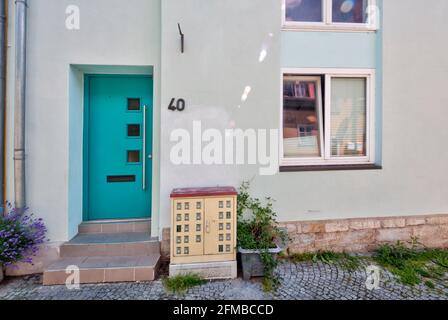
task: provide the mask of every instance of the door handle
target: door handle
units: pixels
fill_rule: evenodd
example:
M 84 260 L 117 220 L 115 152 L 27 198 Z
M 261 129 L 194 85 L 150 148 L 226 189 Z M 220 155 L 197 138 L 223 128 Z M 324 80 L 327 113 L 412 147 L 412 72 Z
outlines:
M 210 222 L 208 219 L 206 222 L 206 233 L 210 233 Z
M 145 104 L 143 107 L 143 162 L 142 175 L 143 173 L 142 180 L 142 189 L 145 190 L 146 190 L 146 117 L 147 107 Z

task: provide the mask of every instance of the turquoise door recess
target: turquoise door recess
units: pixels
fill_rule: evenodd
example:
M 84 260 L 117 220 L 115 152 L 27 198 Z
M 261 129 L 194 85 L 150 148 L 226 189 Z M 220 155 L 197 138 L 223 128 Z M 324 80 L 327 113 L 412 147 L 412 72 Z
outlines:
M 137 76 L 98 76 L 86 76 L 86 126 L 87 151 L 86 158 L 87 166 L 84 178 L 88 180 L 85 196 L 85 208 L 88 220 L 112 219 L 147 218 L 151 217 L 152 158 L 153 81 L 151 77 Z

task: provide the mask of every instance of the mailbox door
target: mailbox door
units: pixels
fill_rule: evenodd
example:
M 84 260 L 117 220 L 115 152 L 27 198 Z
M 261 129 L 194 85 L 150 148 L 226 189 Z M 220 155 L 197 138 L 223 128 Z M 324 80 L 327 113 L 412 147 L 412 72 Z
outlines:
M 211 198 L 205 199 L 205 222 L 204 245 L 204 254 L 209 255 L 230 254 L 234 253 L 235 248 L 234 229 L 234 221 L 235 207 L 234 199 L 230 197 L 226 198 Z
M 173 217 L 174 233 L 173 231 L 174 250 L 173 254 L 175 257 L 192 256 L 199 256 L 204 254 L 204 238 L 203 234 L 204 230 L 204 203 L 203 199 L 181 199 L 177 200 L 174 200 Z

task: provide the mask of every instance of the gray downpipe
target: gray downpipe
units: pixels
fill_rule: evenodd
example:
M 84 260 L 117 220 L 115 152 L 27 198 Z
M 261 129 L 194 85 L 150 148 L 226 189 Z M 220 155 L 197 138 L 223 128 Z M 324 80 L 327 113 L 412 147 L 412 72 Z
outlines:
M 6 66 L 7 56 L 7 20 L 6 11 L 7 13 L 6 4 L 7 0 L 0 0 L 0 215 L 4 213 L 5 196 L 5 153 L 4 155 L 5 147 L 5 123 L 6 101 L 6 72 L 7 64 Z
M 15 97 L 14 120 L 14 174 L 15 196 L 15 207 L 20 210 L 24 210 L 26 206 L 25 179 L 25 115 L 26 71 L 26 40 L 27 18 L 27 0 L 15 0 L 15 63 Z

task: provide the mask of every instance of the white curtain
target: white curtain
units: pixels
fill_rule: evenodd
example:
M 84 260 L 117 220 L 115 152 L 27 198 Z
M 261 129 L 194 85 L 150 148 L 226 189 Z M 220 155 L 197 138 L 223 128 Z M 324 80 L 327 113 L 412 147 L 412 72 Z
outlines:
M 331 135 L 331 157 L 337 157 L 366 156 L 366 78 L 333 78 L 331 84 L 331 125 L 330 129 Z

